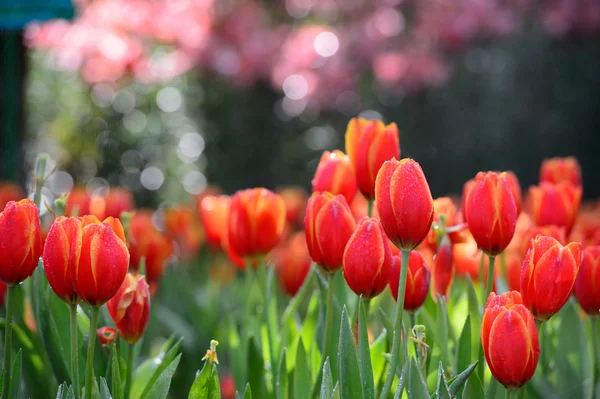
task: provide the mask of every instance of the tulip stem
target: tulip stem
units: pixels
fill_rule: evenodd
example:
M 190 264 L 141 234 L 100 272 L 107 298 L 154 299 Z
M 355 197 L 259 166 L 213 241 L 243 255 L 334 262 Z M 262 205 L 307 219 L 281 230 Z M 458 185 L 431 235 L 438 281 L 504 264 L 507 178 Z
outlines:
M 71 359 L 71 364 L 72 382 L 75 399 L 79 399 L 81 394 L 80 390 L 79 373 L 78 350 L 77 320 L 77 304 L 69 304 L 70 312 L 70 327 Z
M 125 393 L 125 399 L 129 399 L 130 395 L 132 381 L 134 354 L 134 344 L 129 344 L 128 347 L 127 368 L 127 372 L 125 384 L 125 390 L 124 395 Z
M 593 371 L 594 383 L 598 382 L 597 381 L 597 374 L 598 376 L 597 370 L 600 370 L 600 354 L 598 344 L 598 336 L 597 338 L 598 330 L 598 318 L 599 317 L 595 316 L 590 317 L 591 327 L 591 336 L 592 350 L 594 358 L 594 362 L 595 366 Z
M 479 282 L 481 287 L 484 287 L 485 278 L 484 274 L 484 270 L 485 264 L 484 254 L 482 252 L 479 265 Z M 483 291 L 483 288 L 480 290 Z
M 388 397 L 396 371 L 401 350 L 400 345 L 400 339 L 402 328 L 402 320 L 405 296 L 406 282 L 407 278 L 408 264 L 411 251 L 402 249 L 401 252 L 401 261 L 397 300 L 394 324 L 393 340 L 390 364 L 383 389 L 382 388 L 380 399 L 384 399 Z M 406 346 L 406 337 L 404 337 L 404 343 Z
M 508 399 L 514 398 L 518 398 L 518 396 L 519 390 L 512 390 L 506 389 L 505 392 L 505 398 Z
M 85 392 L 84 399 L 91 399 L 94 382 L 93 369 L 95 340 L 99 314 L 99 307 L 93 306 L 91 309 L 90 325 L 89 329 L 88 346 L 87 350 L 86 367 Z
M 484 306 L 485 308 L 485 303 L 493 289 L 494 277 L 495 256 L 490 255 L 489 258 L 488 273 L 487 277 L 486 294 L 484 298 L 483 299 Z
M 7 399 L 8 397 L 11 377 L 11 359 L 12 337 L 12 314 L 14 305 L 16 286 L 9 286 L 6 301 L 5 339 L 4 354 L 4 381 L 2 391 L 2 399 Z
M 333 333 L 332 329 L 333 319 L 333 281 L 334 273 L 328 273 L 327 278 L 328 283 L 327 294 L 326 321 L 324 333 L 323 354 L 323 363 L 329 355 L 330 348 L 331 344 L 331 338 Z
M 367 215 L 369 218 L 372 217 L 373 206 L 373 202 L 372 200 L 368 200 L 367 203 L 368 204 L 367 209 Z
M 37 159 L 34 180 L 34 202 L 37 206 L 41 213 L 42 205 L 42 195 L 41 193 L 45 175 L 46 167 L 48 159 L 48 154 L 40 154 Z

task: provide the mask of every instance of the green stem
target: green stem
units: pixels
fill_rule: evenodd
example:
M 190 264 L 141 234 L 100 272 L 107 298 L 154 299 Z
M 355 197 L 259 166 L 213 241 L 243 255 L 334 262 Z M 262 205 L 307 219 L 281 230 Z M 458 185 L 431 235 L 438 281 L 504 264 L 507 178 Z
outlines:
M 267 336 L 269 347 L 269 351 L 271 363 L 271 370 L 274 380 L 276 380 L 278 369 L 278 360 L 275 353 L 273 332 L 271 327 L 270 312 L 270 303 L 272 299 L 272 295 L 270 295 L 270 288 L 267 283 L 268 279 L 267 264 L 266 260 L 264 260 L 258 264 L 260 278 L 259 281 L 261 285 L 260 289 L 263 293 L 264 303 L 263 307 L 264 311 L 264 322 L 266 323 L 267 331 Z
M 130 395 L 132 380 L 133 369 L 134 357 L 134 344 L 129 344 L 128 347 L 127 368 L 127 372 L 125 386 L 125 399 L 129 399 Z
M 486 294 L 483 300 L 484 305 L 493 289 L 494 278 L 494 274 L 495 270 L 494 271 L 495 261 L 495 256 L 490 255 L 489 258 L 488 273 L 487 277 Z
M 391 357 L 390 363 L 384 386 L 381 392 L 380 399 L 384 399 L 388 397 L 396 371 L 401 350 L 400 345 L 400 337 L 402 329 L 402 321 L 406 283 L 407 277 L 408 263 L 411 250 L 401 250 L 401 268 L 399 280 L 398 293 L 395 316 Z M 406 337 L 404 337 L 405 346 L 406 344 Z
M 334 273 L 328 273 L 327 279 L 328 283 L 327 291 L 326 317 L 326 322 L 324 332 L 323 355 L 323 363 L 329 354 L 331 343 L 333 319 L 333 281 Z
M 546 343 L 545 341 L 547 338 L 545 334 L 544 323 L 542 320 L 535 319 L 536 326 L 538 333 L 538 337 L 539 345 L 542 350 L 540 352 L 538 366 L 544 374 L 547 370 L 547 366 L 546 359 L 547 351 L 544 347 Z
M 479 267 L 479 282 L 481 287 L 484 287 L 484 278 L 485 280 L 484 273 L 484 266 L 485 268 L 484 259 L 484 255 L 482 252 L 481 255 Z
M 37 206 L 40 211 L 42 206 L 41 201 L 41 193 L 44 180 L 48 156 L 47 154 L 40 154 L 37 159 L 34 184 L 35 184 L 34 198 L 34 202 Z
M 598 318 L 599 317 L 595 316 L 590 317 L 591 327 L 591 339 L 593 355 L 595 356 L 595 363 L 594 361 L 595 367 L 593 374 L 596 381 L 596 374 L 597 376 L 596 370 L 600 370 L 600 349 L 598 341 Z
M 371 200 L 367 200 L 368 207 L 367 208 L 367 215 L 369 218 L 372 217 L 373 203 L 373 201 Z
M 11 375 L 11 359 L 12 337 L 12 316 L 15 298 L 16 286 L 9 286 L 6 301 L 6 325 L 5 330 L 4 363 L 4 380 L 2 392 L 2 399 L 8 399 Z
M 94 350 L 96 335 L 99 313 L 99 307 L 91 307 L 91 313 L 89 334 L 88 343 L 86 363 L 85 396 L 84 394 L 85 399 L 91 399 L 94 382 L 93 369 L 94 354 Z
M 508 399 L 514 398 L 518 398 L 519 389 L 515 390 L 513 390 L 505 389 L 505 398 Z
M 77 304 L 69 304 L 70 312 L 70 322 L 71 364 L 72 382 L 74 393 L 75 399 L 79 399 L 81 394 L 80 388 L 79 373 L 78 348 L 77 320 Z

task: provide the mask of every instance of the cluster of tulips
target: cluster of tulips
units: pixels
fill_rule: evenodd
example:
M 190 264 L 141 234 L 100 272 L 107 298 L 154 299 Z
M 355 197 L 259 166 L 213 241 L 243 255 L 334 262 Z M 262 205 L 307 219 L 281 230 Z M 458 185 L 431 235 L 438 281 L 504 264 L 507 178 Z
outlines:
M 71 320 L 71 388 L 75 398 L 91 398 L 96 383 L 93 367 L 95 336 L 105 345 L 113 345 L 119 335 L 128 345 L 127 375 L 122 389 L 126 399 L 131 388 L 134 344 L 141 338 L 149 322 L 151 297 L 156 292 L 166 266 L 176 255 L 183 263 L 194 258 L 205 242 L 215 263 L 221 253 L 247 275 L 247 314 L 259 313 L 267 325 L 264 347 L 272 364 L 267 367 L 278 382 L 282 375 L 277 365 L 283 354 L 271 325 L 272 307 L 264 272 L 277 274 L 282 290 L 293 298 L 290 310 L 294 312 L 315 274 L 321 283 L 324 305 L 320 364 L 315 384 L 323 395 L 332 343 L 340 333 L 340 353 L 346 324 L 351 325 L 361 367 L 359 390 L 340 375 L 338 381 L 341 397 L 388 397 L 395 387 L 395 397 L 402 395 L 409 343 L 415 341 L 415 358 L 425 363 L 428 351 L 415 316 L 429 296 L 444 307 L 456 275 L 478 281 L 486 305 L 470 318 L 481 318 L 479 360 L 464 372 L 460 390 L 474 370 L 483 384 L 486 363 L 493 377 L 513 394 L 534 376 L 540 355 L 539 333 L 546 322 L 565 305 L 573 293 L 594 324 L 600 309 L 597 270 L 600 265 L 600 210 L 594 205 L 581 207 L 582 183 L 580 167 L 574 158 L 554 158 L 543 161 L 539 185 L 530 188 L 524 200 L 518 178 L 511 172 L 480 172 L 465 184 L 461 200 L 448 197 L 433 199 L 423 169 L 412 159 L 400 159 L 398 126 L 359 118 L 350 120 L 346 133 L 346 154 L 338 150 L 323 153 L 312 182 L 313 193 L 308 199 L 301 189 L 287 188 L 273 192 L 264 188 L 242 190 L 229 197 L 211 189 L 197 198 L 195 206 L 176 205 L 158 211 L 135 210 L 130 192 L 112 188 L 107 196 L 91 195 L 76 187 L 65 200 L 57 200 L 49 229 L 41 229 L 37 205 L 29 199 L 13 201 L 20 191 L 8 185 L 0 189 L 0 201 L 6 204 L 0 216 L 0 278 L 7 287 L 4 382 L 11 376 L 11 326 L 15 287 L 30 278 L 41 261 L 45 278 L 57 297 L 69 305 Z M 391 345 L 380 387 L 374 387 L 373 376 L 363 373 L 364 363 L 360 348 L 369 347 L 370 328 L 364 325 L 370 307 L 380 304 L 378 297 L 388 287 L 396 302 L 394 316 L 387 326 L 391 335 Z M 356 312 L 342 312 L 342 330 L 333 327 L 335 316 L 334 279 L 340 269 L 347 286 L 358 298 Z M 84 386 L 79 379 L 77 316 L 81 302 L 90 306 L 89 333 Z M 202 397 L 206 384 L 220 392 L 211 372 L 203 370 L 189 397 Z M 116 328 L 97 326 L 99 310 L 105 304 Z M 205 357 L 212 368 L 217 365 L 215 341 Z M 251 294 L 254 272 L 263 297 L 254 300 Z M 443 372 L 438 382 L 454 397 L 459 388 L 448 386 Z M 8 397 L 10 383 L 3 384 L 2 398 Z M 592 337 L 598 332 L 593 324 Z

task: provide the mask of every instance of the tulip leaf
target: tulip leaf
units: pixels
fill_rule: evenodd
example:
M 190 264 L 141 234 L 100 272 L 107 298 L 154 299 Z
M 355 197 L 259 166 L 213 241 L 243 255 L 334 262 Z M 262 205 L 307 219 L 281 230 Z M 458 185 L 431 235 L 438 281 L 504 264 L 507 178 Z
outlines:
M 445 373 L 442 363 L 443 362 L 439 362 L 439 365 L 437 375 L 437 380 L 436 391 L 435 391 L 437 399 L 450 399 L 453 397 L 450 391 L 446 380 Z
M 476 361 L 471 364 L 463 371 L 455 377 L 449 387 L 451 392 L 454 397 L 464 385 L 468 379 L 475 369 L 479 361 Z
M 220 399 L 221 395 L 218 374 L 216 364 L 211 364 L 209 360 L 206 360 L 201 371 L 199 371 L 191 388 L 189 394 L 188 399 Z
M 466 319 L 461 333 L 459 338 L 457 342 L 456 351 L 456 361 L 455 370 L 462 370 L 468 367 L 471 362 L 471 315 L 469 314 Z
M 436 314 L 435 345 L 441 352 L 441 359 L 444 364 L 448 364 L 448 317 L 445 300 L 438 294 Z
M 10 381 L 9 391 L 8 398 L 19 398 L 20 396 L 21 375 L 22 355 L 22 351 L 20 348 L 14 360 L 13 365 Z
M 63 383 L 59 385 L 56 396 L 56 399 L 62 399 L 66 396 L 66 392 L 68 388 L 68 384 L 67 383 Z
M 130 399 L 142 398 L 146 398 L 149 392 L 166 368 L 170 365 L 179 352 L 183 338 L 181 338 L 175 342 L 175 337 L 171 337 L 163 346 L 160 354 L 155 359 L 151 359 L 138 367 L 134 373 Z M 140 390 L 143 393 L 139 394 Z
M 402 368 L 399 379 L 398 385 L 395 392 L 394 397 L 394 399 L 400 399 L 404 390 L 406 383 L 408 375 L 408 362 L 405 362 Z
M 367 316 L 362 295 L 359 299 L 358 320 L 358 359 L 360 368 L 359 369 L 361 377 L 363 398 L 375 398 L 375 391 L 372 365 L 369 348 L 369 342 L 367 322 Z
M 100 377 L 100 399 L 112 399 L 111 393 L 110 393 L 106 379 L 102 377 Z
M 294 373 L 293 374 L 294 378 L 293 382 L 294 398 L 305 398 L 309 397 L 311 388 L 312 387 L 309 368 L 306 351 L 302 340 L 300 340 L 297 351 Z
M 289 395 L 288 394 L 288 382 L 287 359 L 286 361 L 287 353 L 287 349 L 288 348 L 284 347 L 279 360 L 279 364 L 276 383 L 276 399 L 287 399 Z
M 113 344 L 112 347 L 111 356 L 112 360 L 111 365 L 111 392 L 114 399 L 124 399 L 123 388 L 121 378 L 119 362 L 119 358 L 118 354 L 116 350 L 116 345 Z
M 331 399 L 333 392 L 333 382 L 330 365 L 328 357 L 323 366 L 323 376 L 320 390 L 320 394 L 319 399 Z
M 385 371 L 386 359 L 384 354 L 387 350 L 387 330 L 384 329 L 377 339 L 373 343 L 370 348 L 370 353 L 373 371 L 374 381 L 374 385 L 376 388 L 379 384 L 383 376 Z
M 261 352 L 254 338 L 250 336 L 248 346 L 248 355 L 247 362 L 248 382 L 255 396 L 259 398 L 262 398 L 265 391 L 264 384 L 264 361 L 262 357 Z
M 153 384 L 150 390 L 146 396 L 144 396 L 144 399 L 164 399 L 167 397 L 173 375 L 175 372 L 181 358 L 181 353 L 175 359 L 168 364 L 168 365 L 159 376 L 157 380 Z
M 393 336 L 394 326 L 392 322 L 382 308 L 379 308 L 380 319 L 382 324 L 383 324 L 384 328 L 388 333 L 388 347 L 393 341 Z
M 361 397 L 362 391 L 361 380 L 354 336 L 349 323 L 346 308 L 347 307 L 343 306 L 341 321 L 340 334 L 338 351 L 339 381 L 341 397 L 343 399 L 357 398 Z
M 252 399 L 252 395 L 250 383 L 247 383 L 244 392 L 243 399 Z
M 498 388 L 500 388 L 500 384 L 495 378 L 491 378 L 488 384 L 488 387 L 485 393 L 485 398 L 488 399 L 498 399 L 498 393 L 502 391 L 503 390 Z M 477 376 L 477 380 L 480 381 L 478 374 L 475 373 L 474 376 Z M 553 392 L 549 397 L 555 396 Z
M 476 372 L 468 378 L 463 390 L 462 399 L 479 399 L 485 397 L 483 386 Z
M 243 381 L 245 381 L 246 357 L 246 350 L 242 345 L 242 341 L 238 331 L 238 328 L 233 319 L 230 317 L 228 329 L 228 341 L 231 359 L 231 369 L 236 385 L 237 390 L 241 391 L 243 387 Z
M 410 366 L 408 382 L 408 397 L 412 399 L 430 398 L 428 391 L 427 386 L 420 367 L 419 367 L 415 358 L 411 356 L 410 361 Z
M 340 395 L 339 380 L 334 387 L 331 395 L 331 399 L 340 399 Z

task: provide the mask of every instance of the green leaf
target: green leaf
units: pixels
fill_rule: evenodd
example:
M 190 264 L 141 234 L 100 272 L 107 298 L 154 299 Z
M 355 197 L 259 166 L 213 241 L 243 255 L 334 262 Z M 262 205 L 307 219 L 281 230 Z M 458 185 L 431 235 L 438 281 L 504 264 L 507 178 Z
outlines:
M 363 398 L 375 398 L 375 391 L 373 373 L 369 348 L 369 344 L 367 318 L 363 299 L 361 295 L 359 299 L 358 320 L 358 358 L 360 375 L 361 377 Z
M 66 397 L 66 392 L 68 389 L 68 385 L 66 382 L 59 385 L 56 396 L 56 399 L 64 399 L 65 395 Z
M 252 399 L 252 395 L 250 383 L 247 383 L 245 389 L 243 397 L 243 399 Z
M 20 398 L 21 369 L 22 359 L 22 351 L 20 348 L 14 360 L 13 365 L 12 372 L 10 380 L 9 392 L 8 397 L 11 398 Z
M 289 395 L 288 394 L 288 376 L 286 354 L 288 348 L 284 347 L 281 354 L 280 358 L 278 371 L 276 383 L 276 395 L 277 399 L 287 399 Z
M 468 367 L 471 362 L 471 315 L 469 314 L 466 319 L 456 347 L 456 361 L 455 370 L 462 370 Z
M 436 387 L 436 399 L 450 399 L 453 397 L 450 391 L 446 381 L 445 372 L 441 360 L 439 363 L 437 384 Z
M 488 384 L 488 387 L 484 397 L 487 399 L 496 399 L 498 396 L 498 391 L 500 387 L 500 385 L 495 378 L 491 378 Z M 554 392 L 550 391 L 548 397 L 552 397 L 554 396 Z M 477 380 L 480 381 L 480 380 L 477 374 L 473 375 L 478 377 Z
M 338 350 L 339 382 L 341 395 L 342 399 L 358 398 L 362 398 L 362 390 L 359 367 L 358 360 L 354 338 L 348 319 L 346 307 L 343 307 L 341 318 L 340 336 Z
M 416 358 L 411 357 L 410 362 L 410 367 L 408 383 L 408 394 L 409 398 L 414 399 L 419 399 L 423 398 L 427 399 L 431 397 L 430 396 L 427 389 L 427 385 L 420 368 L 417 364 Z
M 387 342 L 386 338 L 387 334 L 387 330 L 384 329 L 377 339 L 373 343 L 370 349 L 370 353 L 373 370 L 375 388 L 379 385 L 385 371 L 386 359 L 384 354 L 387 350 Z
M 248 382 L 255 396 L 259 398 L 263 398 L 264 388 L 264 362 L 260 351 L 254 339 L 250 336 L 248 347 L 248 363 L 247 367 L 248 377 Z
M 329 358 L 327 358 L 323 366 L 323 376 L 321 386 L 319 399 L 330 399 L 333 394 L 333 381 L 329 362 Z
M 475 369 L 479 361 L 476 361 L 469 366 L 469 367 L 459 374 L 456 377 L 450 385 L 450 391 L 454 397 L 458 392 L 464 385 L 469 377 Z
M 179 354 L 163 371 L 159 376 L 159 378 L 155 381 L 150 390 L 146 396 L 143 397 L 146 399 L 166 399 L 170 386 L 172 377 L 175 372 L 180 360 L 182 354 Z
M 441 354 L 441 358 L 444 364 L 449 364 L 448 359 L 448 317 L 445 300 L 440 296 L 438 295 L 436 314 L 436 323 L 435 338 L 436 347 L 439 348 Z
M 124 397 L 123 388 L 121 380 L 120 368 L 119 363 L 119 358 L 118 354 L 116 350 L 116 345 L 112 345 L 112 351 L 111 356 L 112 360 L 111 365 L 111 380 L 112 394 L 114 399 L 123 399 Z
M 100 377 L 100 399 L 112 399 L 112 397 L 108 387 L 107 381 L 102 377 Z
M 245 369 L 246 371 L 246 349 L 242 345 L 242 340 L 239 334 L 237 326 L 232 317 L 229 320 L 229 325 L 227 329 L 228 333 L 228 341 L 231 359 L 231 369 L 234 379 L 236 382 L 236 389 L 241 391 L 243 387 L 242 383 L 246 380 Z
M 482 309 L 479 304 L 479 303 L 476 291 L 470 276 L 467 276 L 467 288 L 468 306 L 471 317 L 471 354 L 478 353 L 480 346 L 480 333 L 481 329 Z
M 479 399 L 485 397 L 484 389 L 482 384 L 476 372 L 468 378 L 463 390 L 462 399 Z
M 300 340 L 297 351 L 294 373 L 293 387 L 294 393 L 294 398 L 305 398 L 309 397 L 312 385 L 310 376 L 310 372 L 306 353 L 302 339 Z
M 151 388 L 159 378 L 163 372 L 171 363 L 178 354 L 181 347 L 182 338 L 176 341 L 174 337 L 170 337 L 161 349 L 160 353 L 156 358 L 147 360 L 135 370 L 133 377 L 130 399 L 146 398 Z
M 399 382 L 394 395 L 394 399 L 399 399 L 402 397 L 402 393 L 405 387 L 408 375 L 408 362 L 405 362 L 402 368 L 399 380 Z
M 340 393 L 339 384 L 339 380 L 334 387 L 332 392 L 331 399 L 340 399 Z
M 211 364 L 208 360 L 206 360 L 202 369 L 198 374 L 190 390 L 188 399 L 220 399 L 221 395 L 218 374 L 216 364 Z

